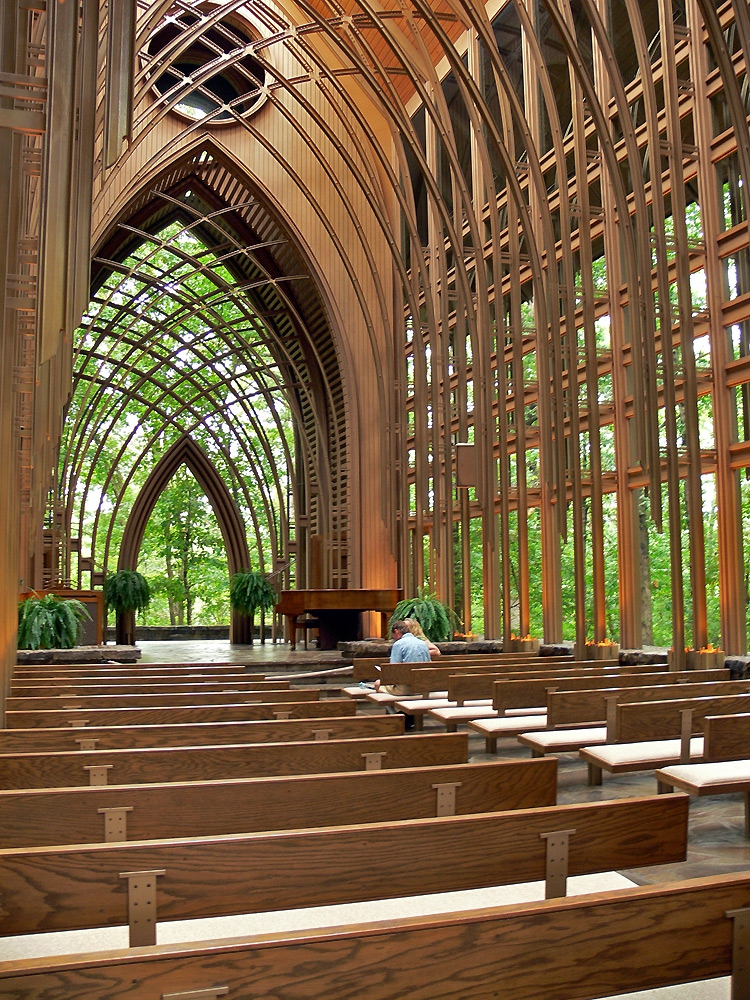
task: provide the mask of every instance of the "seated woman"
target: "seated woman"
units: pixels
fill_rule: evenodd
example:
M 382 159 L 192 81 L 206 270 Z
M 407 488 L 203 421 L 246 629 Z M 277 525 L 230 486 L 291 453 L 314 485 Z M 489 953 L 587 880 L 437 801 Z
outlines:
M 435 643 L 426 636 L 420 624 L 416 619 L 408 618 L 403 620 L 409 631 L 418 638 L 427 643 L 431 659 L 434 659 L 441 655 L 441 651 Z

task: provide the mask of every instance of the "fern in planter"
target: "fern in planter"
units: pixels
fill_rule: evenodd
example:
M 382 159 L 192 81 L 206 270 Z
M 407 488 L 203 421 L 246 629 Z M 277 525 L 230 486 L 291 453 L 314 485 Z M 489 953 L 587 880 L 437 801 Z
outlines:
M 230 598 L 231 606 L 237 611 L 248 616 L 250 620 L 250 644 L 253 644 L 254 618 L 256 611 L 264 612 L 273 608 L 277 600 L 276 592 L 264 574 L 258 571 L 247 571 L 235 573 L 230 581 Z
M 108 573 L 104 585 L 104 598 L 108 610 L 114 610 L 116 614 L 116 641 L 118 645 L 135 645 L 135 612 L 146 608 L 150 601 L 150 587 L 145 577 L 137 571 L 123 569 Z
M 389 629 L 394 621 L 410 618 L 417 620 L 428 638 L 433 642 L 446 641 L 452 638 L 460 622 L 455 612 L 435 595 L 420 588 L 417 597 L 402 600 L 397 605 L 390 620 Z
M 81 634 L 83 621 L 91 617 L 84 604 L 76 599 L 60 598 L 49 593 L 43 597 L 35 596 L 19 602 L 18 641 L 18 648 L 31 650 L 46 649 L 69 649 L 77 645 Z

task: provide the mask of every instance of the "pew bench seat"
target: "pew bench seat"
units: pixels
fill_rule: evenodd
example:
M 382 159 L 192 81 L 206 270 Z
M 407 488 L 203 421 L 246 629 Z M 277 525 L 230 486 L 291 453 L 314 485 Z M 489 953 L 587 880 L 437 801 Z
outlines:
M 530 714 L 513 716 L 508 714 L 489 718 L 470 720 L 468 724 L 469 729 L 482 735 L 485 739 L 487 753 L 496 753 L 497 747 L 497 739 L 507 737 L 517 737 L 522 733 L 537 730 L 545 730 L 547 723 L 547 716 L 543 709 L 536 709 L 537 714 Z
M 739 793 L 743 794 L 745 810 L 745 834 L 750 838 L 750 759 L 713 762 L 702 762 L 670 765 L 657 769 L 655 773 L 660 791 L 670 791 L 676 788 L 695 796 L 699 796 Z
M 682 740 L 677 738 L 662 740 L 653 740 L 630 743 L 612 743 L 581 748 L 580 755 L 588 764 L 589 785 L 601 785 L 603 771 L 613 774 L 618 774 L 649 770 L 679 763 L 683 753 Z M 700 735 L 690 738 L 690 760 L 701 761 L 704 751 L 704 737 Z
M 447 732 L 456 732 L 458 725 L 478 719 L 492 718 L 497 716 L 498 712 L 493 706 L 491 700 L 483 699 L 460 706 L 440 708 L 429 711 L 429 716 L 440 725 L 444 726 Z
M 402 698 L 395 703 L 396 710 L 414 716 L 416 729 L 423 729 L 425 716 L 431 716 L 433 711 L 440 711 L 454 709 L 459 707 L 456 702 L 444 697 L 431 697 L 421 699 L 417 697 L 407 698 Z M 467 707 L 482 709 L 486 708 L 488 704 L 487 699 L 468 701 Z M 451 731 L 455 732 L 455 728 Z
M 606 743 L 607 733 L 606 726 L 590 726 L 592 727 L 525 732 L 518 735 L 518 742 L 532 749 L 532 757 L 541 757 L 547 754 L 561 753 L 578 751 L 584 747 Z

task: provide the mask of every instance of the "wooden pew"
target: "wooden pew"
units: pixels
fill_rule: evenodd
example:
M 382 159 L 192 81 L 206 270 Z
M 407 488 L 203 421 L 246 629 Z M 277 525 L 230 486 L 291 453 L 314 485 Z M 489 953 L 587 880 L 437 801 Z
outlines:
M 404 678 L 393 683 L 407 683 L 412 689 L 412 695 L 391 696 L 366 695 L 371 700 L 377 702 L 381 700 L 394 705 L 396 709 L 414 717 L 416 730 L 423 729 L 423 718 L 434 709 L 446 709 L 471 705 L 479 707 L 478 716 L 486 709 L 490 713 L 494 681 L 500 679 L 523 680 L 577 676 L 614 676 L 621 668 L 614 666 L 601 666 L 594 661 L 572 661 L 567 666 L 526 668 L 520 671 L 517 664 L 478 669 L 465 673 L 455 673 L 456 668 L 442 666 L 425 667 L 418 664 L 392 664 L 384 670 L 384 680 Z M 635 670 L 640 673 L 644 666 L 638 665 Z M 629 672 L 632 668 L 624 667 L 623 672 Z
M 20 686 L 14 683 L 11 686 L 10 696 L 16 698 L 38 697 L 85 696 L 147 694 L 175 694 L 195 692 L 254 691 L 290 689 L 291 681 L 268 680 L 256 681 L 231 675 L 230 679 L 209 679 L 195 678 L 191 680 L 112 684 L 108 683 L 50 683 Z
M 404 716 L 394 715 L 355 715 L 327 718 L 236 722 L 188 723 L 172 726 L 162 725 L 68 728 L 13 730 L 0 730 L 0 753 L 48 752 L 78 750 L 95 750 L 224 744 L 303 741 L 397 735 L 404 732 Z
M 184 707 L 163 707 L 107 709 L 66 710 L 33 712 L 7 712 L 6 717 L 7 728 L 57 728 L 61 726 L 84 726 L 153 725 L 228 721 L 244 721 L 281 718 L 323 718 L 352 715 L 356 714 L 356 704 L 350 699 L 328 698 L 314 701 L 250 703 Z
M 187 747 L 10 754 L 0 754 L 0 788 L 9 789 L 62 787 L 200 780 L 220 780 L 225 778 L 422 766 L 468 762 L 468 739 L 465 734 L 432 734 L 428 735 L 381 737 L 361 739 Z
M 60 678 L 67 677 L 76 678 L 88 676 L 99 677 L 110 677 L 115 676 L 141 678 L 159 675 L 163 676 L 180 677 L 197 675 L 214 676 L 229 674 L 241 674 L 263 679 L 263 675 L 255 672 L 254 664 L 193 662 L 189 663 L 140 663 L 131 665 L 118 663 L 16 665 L 13 669 L 13 678 Z
M 429 666 L 424 662 L 385 663 L 381 665 L 379 675 L 384 684 L 406 684 L 413 687 L 416 675 L 425 681 L 429 678 L 430 686 L 424 683 L 419 686 L 422 691 L 438 690 L 446 687 L 448 677 L 461 673 L 471 674 L 492 672 L 502 676 L 512 674 L 521 677 L 533 677 L 539 674 L 553 673 L 559 670 L 564 672 L 568 667 L 574 668 L 582 666 L 594 665 L 594 661 L 580 662 L 569 658 L 562 662 L 554 663 L 540 662 L 551 658 L 538 658 L 524 663 L 517 661 L 506 661 L 494 664 L 473 664 L 461 663 L 453 664 L 435 661 Z M 614 666 L 618 662 L 613 660 L 609 665 Z
M 438 1000 L 487 1000 L 491 997 L 512 997 L 516 1000 L 577 1000 L 681 984 L 730 975 L 744 944 L 750 876 L 743 872 L 653 886 L 641 886 L 570 898 L 326 929 L 228 939 L 192 945 L 180 944 L 0 964 L 0 991 L 16 1000 L 138 1000 L 145 997 L 213 1000 L 220 997 L 328 998 L 338 1000 L 356 995 L 372 1000 L 400 1000 L 411 995 Z M 734 998 L 748 997 L 747 975 L 739 956 L 732 986 Z
M 455 731 L 458 723 L 484 719 L 485 726 L 471 726 L 488 738 L 519 733 L 518 729 L 504 723 L 502 718 L 510 709 L 527 709 L 540 705 L 540 710 L 532 715 L 535 729 L 546 728 L 546 705 L 547 692 L 552 689 L 569 690 L 607 688 L 615 684 L 614 675 L 604 674 L 584 675 L 576 676 L 519 680 L 504 678 L 493 682 L 492 704 L 478 710 L 472 707 L 436 709 L 429 712 L 430 717 L 445 726 L 448 731 Z M 619 686 L 640 686 L 658 685 L 671 686 L 695 681 L 695 671 L 619 674 L 615 683 Z M 712 683 L 747 685 L 744 689 L 750 691 L 750 681 L 733 682 L 726 680 Z M 699 683 L 707 684 L 711 682 L 702 679 Z M 731 693 L 733 689 L 727 687 L 727 693 Z M 708 672 L 701 672 L 704 679 Z M 722 671 L 719 676 L 727 676 Z
M 132 945 L 155 944 L 155 924 L 162 921 L 309 907 L 546 880 L 548 897 L 565 895 L 567 876 L 683 861 L 687 853 L 688 796 L 651 796 L 647 797 L 504 812 L 219 837 L 6 850 L 0 852 L 0 935 L 9 935 L 129 924 Z M 567 864 L 561 863 L 561 839 L 567 844 Z M 389 858 L 387 874 L 377 859 Z M 143 909 L 148 909 L 148 920 L 139 919 Z
M 522 682 L 525 678 L 529 681 L 561 680 L 566 688 L 568 678 L 589 678 L 594 681 L 612 681 L 612 686 L 619 685 L 619 677 L 627 678 L 623 683 L 630 684 L 677 683 L 681 680 L 696 679 L 696 670 L 670 672 L 645 670 L 643 665 L 602 667 L 597 665 L 587 666 L 579 661 L 569 667 L 562 667 L 557 670 L 534 673 L 527 678 L 515 673 L 502 676 L 494 672 L 465 674 L 453 674 L 448 677 L 447 696 L 459 706 L 465 702 L 482 698 L 494 699 L 495 682 L 500 680 L 515 681 Z M 707 681 L 729 680 L 729 670 L 708 670 L 700 674 L 700 679 Z M 417 690 L 421 690 L 424 684 L 432 678 L 425 676 L 426 671 L 416 670 L 411 673 Z M 511 707 L 530 707 L 537 703 L 532 696 L 528 705 Z M 535 689 L 539 694 L 544 688 L 540 683 Z M 539 704 L 545 704 L 543 699 Z
M 55 697 L 9 697 L 6 702 L 8 713 L 39 712 L 70 708 L 78 710 L 119 708 L 208 706 L 213 705 L 271 702 L 275 703 L 313 701 L 319 700 L 320 692 L 316 689 L 287 688 L 256 690 L 235 689 L 224 692 L 206 692 L 197 688 L 190 692 L 110 695 L 72 695 L 62 694 Z
M 532 653 L 484 653 L 480 654 L 458 654 L 444 655 L 432 662 L 447 666 L 488 666 L 494 664 L 515 664 L 519 665 L 530 664 L 540 661 L 565 663 L 573 659 L 572 655 L 543 657 Z M 375 668 L 389 663 L 389 653 L 385 652 L 383 656 L 377 657 L 354 657 L 353 662 L 353 678 L 357 681 L 370 681 L 376 679 L 379 675 Z
M 738 713 L 750 710 L 750 693 L 708 696 L 639 703 L 621 703 L 616 706 L 615 742 L 599 746 L 582 747 L 579 754 L 588 764 L 590 784 L 601 784 L 603 770 L 616 774 L 662 767 L 675 763 L 687 763 L 691 760 L 701 760 L 704 751 L 702 734 L 704 721 L 707 716 Z
M 594 681 L 587 685 L 574 678 L 555 687 L 546 683 L 525 689 L 520 685 L 509 685 L 499 690 L 492 704 L 498 715 L 468 721 L 469 728 L 485 737 L 487 753 L 495 753 L 498 738 L 511 736 L 530 746 L 535 753 L 564 752 L 607 741 L 606 728 L 603 724 L 606 713 L 606 697 L 618 701 L 618 691 Z M 677 683 L 680 687 L 680 692 L 693 695 L 713 691 L 712 684 L 726 685 L 744 682 L 696 680 L 696 671 L 651 674 L 653 698 L 662 698 Z M 542 696 L 541 687 L 546 687 L 545 697 L 547 704 L 535 713 L 528 714 L 519 720 L 517 711 L 518 703 Z M 648 691 L 642 684 L 650 679 L 648 674 L 621 676 L 616 684 Z M 555 718 L 552 724 L 548 715 L 548 706 L 554 703 Z M 575 730 L 550 727 L 571 725 L 575 721 Z M 713 676 L 714 671 L 701 671 L 699 677 Z M 600 691 L 604 700 L 600 700 L 592 691 Z M 538 736 L 538 744 L 533 742 Z
M 550 757 L 545 761 L 510 761 L 370 771 L 198 782 L 99 787 L 0 791 L 0 849 L 135 840 L 213 836 L 260 831 L 396 821 L 443 815 L 457 815 L 555 805 L 557 788 L 556 761 Z

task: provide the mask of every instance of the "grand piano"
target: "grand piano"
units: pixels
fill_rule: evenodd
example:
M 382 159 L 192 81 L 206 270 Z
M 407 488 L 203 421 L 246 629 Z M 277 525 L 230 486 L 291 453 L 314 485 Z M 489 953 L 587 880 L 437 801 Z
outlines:
M 382 618 L 381 635 L 385 633 L 388 619 L 403 596 L 403 591 L 398 589 L 317 589 L 313 590 L 293 590 L 281 591 L 275 610 L 287 618 L 293 648 L 296 638 L 296 621 L 299 616 L 307 614 L 318 620 L 319 649 L 335 649 L 338 642 L 362 638 L 361 613 L 365 611 L 381 612 Z

